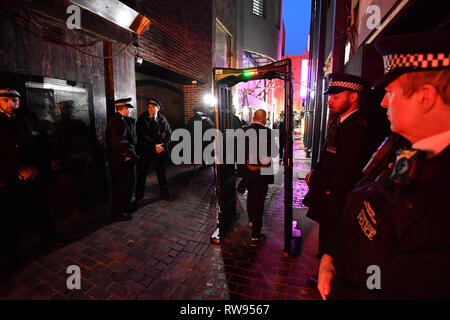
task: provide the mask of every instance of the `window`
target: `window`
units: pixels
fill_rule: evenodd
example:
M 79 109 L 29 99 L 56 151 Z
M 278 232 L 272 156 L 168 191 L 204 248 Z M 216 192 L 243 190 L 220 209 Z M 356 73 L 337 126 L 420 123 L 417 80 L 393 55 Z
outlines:
M 265 16 L 265 0 L 253 0 L 253 8 L 252 10 L 253 14 L 257 15 L 264 18 Z
M 216 48 L 215 53 L 215 67 L 223 67 L 228 68 L 232 67 L 232 40 L 230 35 L 220 23 L 216 21 L 216 37 L 215 44 Z
M 277 0 L 276 2 L 275 15 L 276 26 L 279 30 L 280 28 L 281 12 L 281 0 Z

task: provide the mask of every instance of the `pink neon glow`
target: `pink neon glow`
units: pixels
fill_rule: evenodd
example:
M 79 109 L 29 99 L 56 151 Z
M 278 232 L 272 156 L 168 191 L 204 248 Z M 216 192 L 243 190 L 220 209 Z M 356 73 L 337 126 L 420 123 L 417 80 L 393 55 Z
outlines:
M 301 81 L 300 92 L 300 97 L 301 97 L 305 98 L 306 96 L 307 90 L 306 90 L 308 74 L 308 60 L 306 59 L 302 59 L 301 70 L 301 78 L 300 83 Z

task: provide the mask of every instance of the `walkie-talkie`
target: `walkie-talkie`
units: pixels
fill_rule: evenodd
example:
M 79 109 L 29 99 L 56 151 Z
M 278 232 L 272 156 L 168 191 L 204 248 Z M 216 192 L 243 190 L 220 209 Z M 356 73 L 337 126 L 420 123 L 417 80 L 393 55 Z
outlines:
M 404 149 L 410 145 L 408 141 L 397 134 L 391 134 L 386 138 L 373 155 L 363 170 L 363 174 L 365 175 L 364 181 L 373 181 L 390 175 L 394 164 L 396 159 L 396 151 Z
M 420 163 L 426 159 L 426 153 L 422 151 L 414 149 L 410 149 L 408 150 L 404 150 L 398 153 L 396 161 L 391 177 L 392 181 L 399 184 L 408 184 L 411 180 L 419 163 Z

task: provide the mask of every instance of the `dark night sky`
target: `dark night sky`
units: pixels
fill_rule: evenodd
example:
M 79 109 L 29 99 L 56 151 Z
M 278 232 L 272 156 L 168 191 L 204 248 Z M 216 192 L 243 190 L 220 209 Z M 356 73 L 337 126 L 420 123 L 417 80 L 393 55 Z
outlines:
M 307 41 L 310 25 L 311 4 L 311 0 L 283 0 L 283 18 L 285 26 L 286 37 L 285 50 L 285 55 L 288 56 L 303 54 L 305 53 L 307 46 Z

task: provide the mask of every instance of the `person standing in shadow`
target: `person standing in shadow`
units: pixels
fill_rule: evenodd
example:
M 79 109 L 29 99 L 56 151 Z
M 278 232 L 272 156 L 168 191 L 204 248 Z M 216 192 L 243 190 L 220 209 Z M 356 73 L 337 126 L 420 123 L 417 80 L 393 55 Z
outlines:
M 129 117 L 129 109 L 134 107 L 129 103 L 133 98 L 124 98 L 115 101 L 116 113 L 113 114 L 108 121 L 106 132 L 108 151 L 108 156 L 111 172 L 113 194 L 112 197 L 112 216 L 117 221 L 126 221 L 132 219 L 131 213 L 137 210 L 136 204 L 132 202 L 132 196 L 135 184 L 135 166 L 140 157 L 136 154 L 135 147 L 134 118 Z
M 0 89 L 0 217 L 2 222 L 0 233 L 0 244 L 3 248 L 2 253 L 6 253 L 8 272 L 17 271 L 23 261 L 20 256 L 19 247 L 23 227 L 24 219 L 31 219 L 38 227 L 44 249 L 48 250 L 63 245 L 56 241 L 56 230 L 49 212 L 49 184 L 50 162 L 50 150 L 47 135 L 36 115 L 27 108 L 19 108 L 21 95 L 18 91 L 11 89 Z

